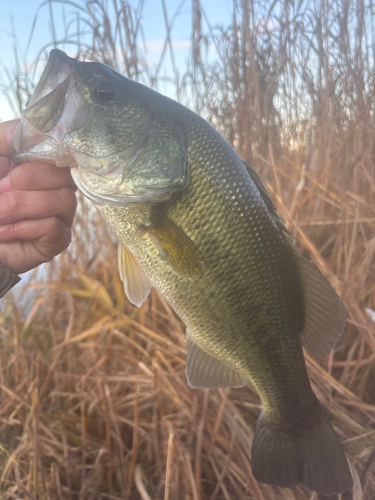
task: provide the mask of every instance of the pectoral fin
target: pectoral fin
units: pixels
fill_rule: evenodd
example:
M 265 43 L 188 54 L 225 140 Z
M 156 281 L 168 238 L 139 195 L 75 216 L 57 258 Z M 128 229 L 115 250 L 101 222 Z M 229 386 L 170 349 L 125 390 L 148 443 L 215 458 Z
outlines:
M 324 358 L 334 346 L 343 332 L 346 324 L 346 310 L 341 300 L 325 277 L 305 259 L 301 256 L 297 255 L 299 269 L 304 291 L 305 305 L 305 327 L 301 337 L 302 343 L 310 355 L 318 359 Z
M 188 338 L 187 345 L 187 352 L 186 375 L 189 385 L 194 388 L 242 387 L 246 382 L 246 378 L 239 372 L 231 368 L 206 352 L 202 349 L 190 338 Z
M 169 260 L 172 267 L 178 274 L 192 278 L 201 274 L 204 270 L 203 258 L 196 244 L 177 226 L 165 216 L 154 209 L 151 219 L 151 225 L 145 228 L 152 238 L 162 254 Z
M 130 302 L 139 307 L 140 307 L 145 299 L 148 295 L 151 289 L 151 282 L 131 252 L 123 245 L 118 245 L 118 263 L 121 280 L 123 281 L 125 292 Z

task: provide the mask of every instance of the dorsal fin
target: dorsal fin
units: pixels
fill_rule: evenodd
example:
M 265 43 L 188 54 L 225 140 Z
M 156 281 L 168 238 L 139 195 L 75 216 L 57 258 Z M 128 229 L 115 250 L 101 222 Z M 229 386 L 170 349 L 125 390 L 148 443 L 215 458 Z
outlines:
M 239 372 L 231 368 L 206 352 L 195 343 L 193 339 L 188 338 L 187 345 L 187 351 L 186 374 L 187 380 L 190 386 L 197 389 L 202 388 L 235 387 L 240 387 L 246 384 L 246 378 Z
M 299 271 L 304 291 L 305 313 L 305 328 L 301 335 L 301 340 L 303 345 L 311 356 L 317 359 L 323 359 L 335 345 L 345 328 L 346 320 L 346 310 L 340 298 L 336 293 L 328 281 L 318 270 L 299 254 L 296 254 Z
M 276 209 L 269 195 L 264 186 L 261 178 L 253 168 L 248 164 L 244 160 L 244 164 L 248 172 L 259 191 L 268 210 L 270 214 L 286 237 L 291 244 L 293 241 L 293 237 L 287 229 L 282 221 L 277 214 Z

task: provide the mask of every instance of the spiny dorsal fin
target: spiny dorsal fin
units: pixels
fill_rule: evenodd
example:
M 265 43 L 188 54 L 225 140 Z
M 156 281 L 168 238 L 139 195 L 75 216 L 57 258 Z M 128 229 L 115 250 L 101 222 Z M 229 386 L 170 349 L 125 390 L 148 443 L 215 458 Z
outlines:
M 123 283 L 125 292 L 130 302 L 139 307 L 141 306 L 143 302 L 150 292 L 152 286 L 150 280 L 132 254 L 125 246 L 119 244 L 118 249 L 118 263 L 120 276 Z
M 317 359 L 323 359 L 335 345 L 345 328 L 346 320 L 346 310 L 340 298 L 336 293 L 330 284 L 319 271 L 300 255 L 296 254 L 297 258 L 297 263 L 299 270 L 304 292 L 305 304 L 305 328 L 301 335 L 301 340 L 303 345 L 311 356 Z
M 259 191 L 263 199 L 270 214 L 278 225 L 290 243 L 293 243 L 293 237 L 287 229 L 284 224 L 279 217 L 277 213 L 274 205 L 268 193 L 264 187 L 261 177 L 255 171 L 251 166 L 244 161 L 244 164 L 248 172 Z
M 239 372 L 231 368 L 206 352 L 202 349 L 190 338 L 188 338 L 187 345 L 187 353 L 186 374 L 187 380 L 190 386 L 197 389 L 204 388 L 233 387 L 240 387 L 246 384 L 246 378 Z
M 151 225 L 144 228 L 150 235 L 162 254 L 164 253 L 173 268 L 178 274 L 192 278 L 201 274 L 204 270 L 203 258 L 196 244 L 177 226 L 164 215 L 154 209 L 151 218 Z

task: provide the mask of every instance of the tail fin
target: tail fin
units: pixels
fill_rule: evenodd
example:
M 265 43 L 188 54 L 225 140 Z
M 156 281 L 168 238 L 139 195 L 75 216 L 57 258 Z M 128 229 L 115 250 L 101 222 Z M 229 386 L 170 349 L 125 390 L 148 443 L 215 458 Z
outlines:
M 287 487 L 302 485 L 311 490 L 327 496 L 345 492 L 351 490 L 353 485 L 352 477 L 343 450 L 327 416 L 322 413 L 321 421 L 314 429 L 296 434 L 292 432 L 288 433 L 281 429 L 278 425 L 268 421 L 262 412 L 256 424 L 252 450 L 252 469 L 254 478 L 259 482 L 266 483 L 274 486 Z

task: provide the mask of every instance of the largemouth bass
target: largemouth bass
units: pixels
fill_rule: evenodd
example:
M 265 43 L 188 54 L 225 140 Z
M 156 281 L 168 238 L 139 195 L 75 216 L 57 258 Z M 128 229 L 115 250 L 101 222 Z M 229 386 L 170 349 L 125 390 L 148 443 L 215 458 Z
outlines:
M 340 299 L 326 279 L 296 251 L 288 232 L 280 220 L 259 176 L 205 120 L 184 106 L 120 74 L 101 63 L 81 62 L 54 49 L 30 103 L 25 110 L 12 142 L 13 159 L 19 163 L 36 160 L 71 167 L 75 183 L 93 203 L 119 241 L 119 269 L 129 301 L 140 306 L 153 285 L 174 308 L 187 326 L 186 378 L 193 388 L 239 387 L 250 381 L 259 393 L 263 408 L 256 425 L 252 449 L 252 472 L 257 481 L 284 487 L 301 485 L 328 496 L 352 489 L 352 479 L 345 456 L 325 410 L 312 392 L 301 345 L 313 356 L 323 358 L 335 344 L 345 327 L 346 311 Z

